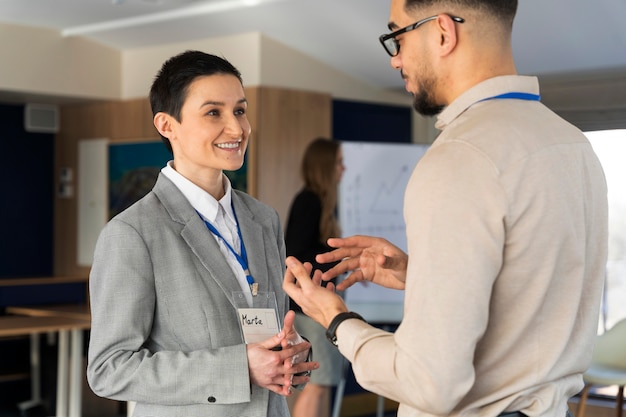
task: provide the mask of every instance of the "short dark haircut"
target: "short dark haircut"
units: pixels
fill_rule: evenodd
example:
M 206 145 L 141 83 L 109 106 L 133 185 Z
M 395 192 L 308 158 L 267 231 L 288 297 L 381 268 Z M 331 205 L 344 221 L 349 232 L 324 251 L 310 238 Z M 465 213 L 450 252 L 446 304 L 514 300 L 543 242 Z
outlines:
M 489 14 L 500 20 L 511 27 L 517 10 L 518 4 L 518 0 L 405 0 L 405 9 L 410 10 L 416 8 L 430 7 L 438 4 L 445 5 L 465 7 L 475 9 Z
M 226 74 L 235 76 L 243 84 L 241 75 L 238 69 L 225 59 L 220 57 L 196 50 L 188 50 L 165 61 L 155 78 L 150 90 L 149 97 L 153 116 L 160 112 L 166 113 L 173 117 L 179 122 L 181 121 L 181 111 L 187 96 L 189 86 L 197 77 L 219 74 Z M 173 152 L 168 138 L 160 136 L 170 152 Z

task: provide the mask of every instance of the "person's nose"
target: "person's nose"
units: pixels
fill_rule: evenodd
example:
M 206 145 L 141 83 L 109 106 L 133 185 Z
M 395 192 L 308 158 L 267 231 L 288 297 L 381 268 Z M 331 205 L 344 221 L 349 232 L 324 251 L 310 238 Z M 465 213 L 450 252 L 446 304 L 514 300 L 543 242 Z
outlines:
M 243 136 L 244 128 L 240 119 L 234 115 L 232 115 L 227 120 L 225 128 L 225 132 L 231 136 L 231 137 L 238 138 Z
M 398 54 L 390 58 L 390 66 L 394 69 L 398 70 L 401 69 L 401 61 L 399 57 L 400 55 L 399 51 Z

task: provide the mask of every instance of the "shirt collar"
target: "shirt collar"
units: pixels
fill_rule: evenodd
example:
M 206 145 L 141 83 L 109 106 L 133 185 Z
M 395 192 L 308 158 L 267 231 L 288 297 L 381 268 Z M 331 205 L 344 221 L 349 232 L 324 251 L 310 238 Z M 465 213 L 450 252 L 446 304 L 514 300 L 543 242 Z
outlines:
M 172 181 L 185 197 L 196 211 L 197 211 L 207 220 L 214 223 L 216 219 L 218 211 L 218 204 L 221 205 L 230 221 L 235 224 L 236 223 L 232 206 L 232 186 L 227 176 L 222 174 L 223 183 L 225 192 L 223 197 L 218 201 L 207 192 L 189 180 L 178 172 L 173 167 L 173 161 L 169 161 L 161 171 L 166 177 Z
M 537 77 L 512 75 L 500 76 L 488 79 L 474 86 L 463 93 L 459 96 L 438 115 L 435 127 L 440 130 L 443 130 L 454 120 L 466 110 L 478 102 L 501 94 L 512 92 L 518 92 L 535 94 L 539 95 L 539 85 Z

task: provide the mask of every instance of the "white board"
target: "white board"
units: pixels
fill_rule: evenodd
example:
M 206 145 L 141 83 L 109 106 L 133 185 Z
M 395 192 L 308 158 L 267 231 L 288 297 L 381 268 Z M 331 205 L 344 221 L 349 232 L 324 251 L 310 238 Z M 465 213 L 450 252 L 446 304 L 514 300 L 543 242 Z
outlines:
M 342 142 L 345 170 L 339 188 L 338 214 L 343 236 L 360 234 L 383 237 L 406 252 L 407 248 L 403 211 L 404 193 L 410 176 L 416 164 L 427 149 L 429 145 L 388 143 Z M 385 288 L 370 283 L 364 284 L 359 283 L 348 289 L 345 294 L 346 301 L 349 305 L 362 304 L 402 304 L 404 292 Z

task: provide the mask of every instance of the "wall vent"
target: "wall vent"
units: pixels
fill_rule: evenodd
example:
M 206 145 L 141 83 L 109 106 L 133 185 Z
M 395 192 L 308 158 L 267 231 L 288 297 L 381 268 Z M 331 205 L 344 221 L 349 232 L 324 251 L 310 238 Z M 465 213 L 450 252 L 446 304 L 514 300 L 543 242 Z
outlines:
M 49 104 L 38 104 L 30 103 L 25 105 L 24 114 L 24 127 L 27 132 L 42 133 L 57 133 L 59 129 L 59 110 L 58 106 Z

